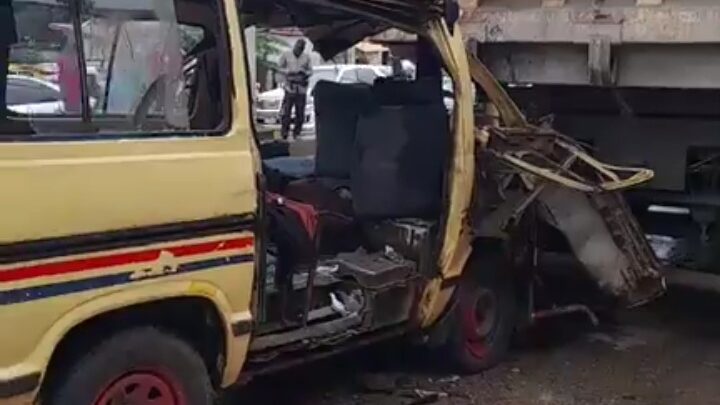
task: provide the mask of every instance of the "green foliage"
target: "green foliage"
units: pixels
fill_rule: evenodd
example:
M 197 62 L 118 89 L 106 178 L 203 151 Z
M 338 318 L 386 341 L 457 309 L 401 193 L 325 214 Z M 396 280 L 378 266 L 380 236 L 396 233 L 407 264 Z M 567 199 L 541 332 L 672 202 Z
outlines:
M 189 52 L 202 41 L 204 36 L 204 32 L 202 28 L 186 25 L 180 25 L 179 28 L 180 35 L 181 49 L 185 52 Z
M 267 30 L 258 30 L 256 34 L 256 48 L 257 62 L 258 64 L 274 70 L 278 67 L 275 62 L 271 61 L 271 58 L 280 54 L 285 44 L 280 40 L 271 35 Z

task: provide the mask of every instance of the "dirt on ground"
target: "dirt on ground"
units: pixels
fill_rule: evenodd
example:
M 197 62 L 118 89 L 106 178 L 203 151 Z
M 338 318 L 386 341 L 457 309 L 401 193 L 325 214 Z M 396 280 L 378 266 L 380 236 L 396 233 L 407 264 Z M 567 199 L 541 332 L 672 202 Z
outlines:
M 720 296 L 674 289 L 666 297 L 644 308 L 621 312 L 615 322 L 594 327 L 582 317 L 564 317 L 542 322 L 519 340 L 504 363 L 479 375 L 465 376 L 454 375 L 439 358 L 403 342 L 392 342 L 327 360 L 308 364 L 273 376 L 259 378 L 227 395 L 226 404 L 346 405 L 355 404 L 392 405 L 407 404 L 622 404 L 720 404 L 720 319 Z

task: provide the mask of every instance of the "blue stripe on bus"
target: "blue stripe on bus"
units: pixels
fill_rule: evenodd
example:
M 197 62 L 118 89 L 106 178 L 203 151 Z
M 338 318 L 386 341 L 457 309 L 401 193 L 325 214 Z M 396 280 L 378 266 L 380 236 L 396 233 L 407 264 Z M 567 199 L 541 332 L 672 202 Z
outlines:
M 116 274 L 100 276 L 86 279 L 74 280 L 4 291 L 0 291 L 0 306 L 15 304 L 54 297 L 135 282 L 143 281 L 151 279 L 204 270 L 253 261 L 254 256 L 250 254 L 244 254 L 184 263 L 179 265 L 176 272 L 165 274 L 158 276 L 135 279 L 131 278 L 135 271 L 125 272 Z

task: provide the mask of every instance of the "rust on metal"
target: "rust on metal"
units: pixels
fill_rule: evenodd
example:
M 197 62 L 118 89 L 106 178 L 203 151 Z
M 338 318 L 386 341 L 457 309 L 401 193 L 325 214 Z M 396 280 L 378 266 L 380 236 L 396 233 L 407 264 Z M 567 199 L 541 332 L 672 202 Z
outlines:
M 474 80 L 482 87 L 490 102 L 496 106 L 503 126 L 485 125 L 476 129 L 479 174 L 475 200 L 474 230 L 481 236 L 509 235 L 525 211 L 535 203 L 540 208 L 544 220 L 565 234 L 575 255 L 583 264 L 587 271 L 605 291 L 617 296 L 628 306 L 640 305 L 651 300 L 664 292 L 666 285 L 659 271 L 660 265 L 637 222 L 619 191 L 650 181 L 654 173 L 648 169 L 608 165 L 590 156 L 578 142 L 552 129 L 530 125 L 517 106 L 480 60 L 470 56 L 470 70 Z

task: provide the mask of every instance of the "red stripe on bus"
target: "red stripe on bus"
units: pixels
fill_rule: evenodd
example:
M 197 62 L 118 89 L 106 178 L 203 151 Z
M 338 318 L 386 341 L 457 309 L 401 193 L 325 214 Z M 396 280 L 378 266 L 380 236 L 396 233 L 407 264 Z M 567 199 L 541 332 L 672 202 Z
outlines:
M 233 239 L 178 246 L 134 252 L 114 254 L 96 257 L 57 262 L 0 270 L 0 283 L 7 282 L 93 270 L 123 265 L 150 262 L 157 260 L 163 251 L 168 251 L 176 257 L 186 257 L 214 252 L 241 249 L 251 247 L 255 241 L 251 237 Z

